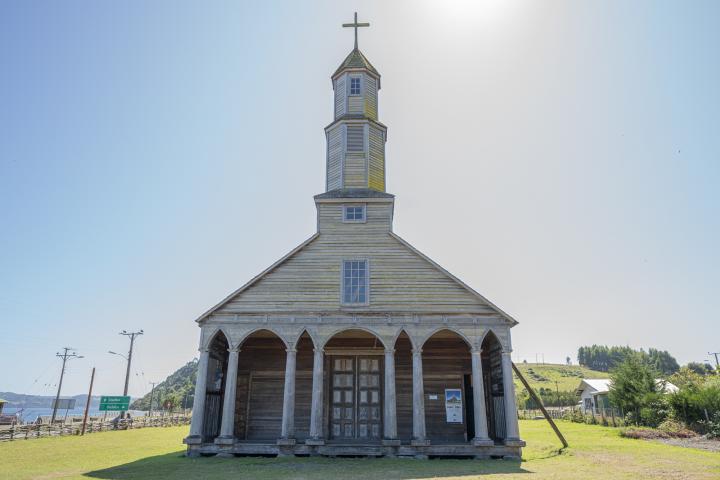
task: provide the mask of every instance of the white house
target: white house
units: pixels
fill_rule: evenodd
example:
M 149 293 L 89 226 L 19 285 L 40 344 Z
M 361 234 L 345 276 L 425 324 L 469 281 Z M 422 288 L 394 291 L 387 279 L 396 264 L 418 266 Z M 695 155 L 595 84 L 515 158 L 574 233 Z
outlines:
M 581 407 L 585 412 L 600 413 L 600 408 L 607 408 L 611 407 L 608 397 L 609 390 L 612 388 L 611 379 L 608 378 L 604 379 L 582 379 L 576 391 L 580 396 Z M 679 390 L 677 386 L 663 379 L 655 379 L 656 383 L 663 393 L 668 394 L 677 392 Z

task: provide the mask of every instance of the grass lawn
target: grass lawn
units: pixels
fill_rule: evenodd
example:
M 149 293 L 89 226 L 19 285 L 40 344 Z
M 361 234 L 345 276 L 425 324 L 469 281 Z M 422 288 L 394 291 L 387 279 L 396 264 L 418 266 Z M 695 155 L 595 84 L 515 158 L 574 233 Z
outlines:
M 609 373 L 605 372 L 596 371 L 577 365 L 545 364 L 523 363 L 516 363 L 516 365 L 533 389 L 537 391 L 542 387 L 562 391 L 574 391 L 579 385 L 582 378 L 609 378 Z M 518 378 L 515 378 L 515 388 L 517 392 L 522 391 L 524 387 Z
M 345 459 L 311 458 L 186 458 L 181 440 L 187 432 L 187 427 L 158 428 L 90 434 L 84 437 L 65 437 L 0 443 L 0 479 L 69 479 L 86 478 L 109 479 L 338 479 L 455 479 L 490 478 L 515 479 L 546 478 L 561 479 L 594 478 L 617 479 L 660 478 L 675 479 L 720 478 L 720 454 L 638 440 L 622 439 L 616 429 L 563 422 L 559 424 L 572 447 L 559 455 L 557 441 L 545 421 L 521 421 L 521 435 L 528 443 L 522 461 L 486 460 Z

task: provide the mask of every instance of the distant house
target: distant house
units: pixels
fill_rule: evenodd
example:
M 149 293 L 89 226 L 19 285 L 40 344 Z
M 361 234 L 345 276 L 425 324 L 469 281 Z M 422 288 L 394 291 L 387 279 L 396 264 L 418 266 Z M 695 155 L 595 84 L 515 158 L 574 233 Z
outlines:
M 0 425 L 12 425 L 16 423 L 16 416 L 14 415 L 7 415 L 3 414 L 3 409 L 7 402 L 6 400 L 2 399 L 0 399 Z
M 605 409 L 611 407 L 608 397 L 608 393 L 611 387 L 611 379 L 582 379 L 579 386 L 576 391 L 580 396 L 581 407 L 585 413 L 594 413 L 599 414 L 601 408 Z M 656 383 L 662 390 L 666 394 L 678 392 L 678 387 L 673 384 L 662 379 L 655 379 Z

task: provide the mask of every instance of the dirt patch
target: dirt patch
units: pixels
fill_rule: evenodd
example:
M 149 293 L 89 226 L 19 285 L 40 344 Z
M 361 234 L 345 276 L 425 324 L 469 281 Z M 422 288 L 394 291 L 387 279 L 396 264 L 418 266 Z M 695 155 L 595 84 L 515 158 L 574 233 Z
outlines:
M 720 452 L 720 439 L 710 439 L 704 436 L 696 436 L 689 438 L 661 438 L 655 439 L 655 441 L 669 445 L 698 449 L 715 452 Z
M 650 428 L 636 427 L 631 427 L 621 431 L 621 436 L 626 438 L 650 440 L 663 439 L 669 439 L 673 438 L 678 439 L 685 439 L 697 437 L 698 434 L 685 428 L 672 431 L 668 431 Z

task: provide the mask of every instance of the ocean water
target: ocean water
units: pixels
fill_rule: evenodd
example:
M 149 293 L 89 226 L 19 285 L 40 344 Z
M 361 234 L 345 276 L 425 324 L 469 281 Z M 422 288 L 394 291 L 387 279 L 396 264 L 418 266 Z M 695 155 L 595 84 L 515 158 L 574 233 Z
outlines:
M 22 423 L 30 423 L 35 421 L 38 416 L 48 416 L 52 415 L 52 408 L 21 408 L 5 407 L 2 414 L 9 415 L 14 415 L 19 411 Z M 102 416 L 107 413 L 107 418 L 111 419 L 117 416 L 119 412 L 101 412 L 96 408 L 89 409 L 89 416 Z M 67 411 L 67 417 L 84 415 L 84 407 L 78 407 Z M 143 416 L 148 412 L 131 410 L 128 412 L 134 417 Z M 58 410 L 57 414 L 57 418 L 61 419 L 66 416 L 66 410 Z

